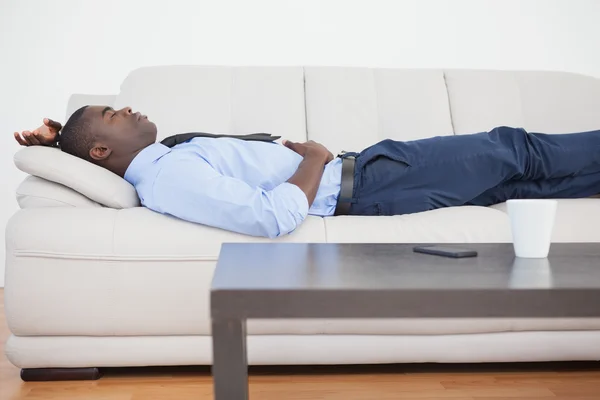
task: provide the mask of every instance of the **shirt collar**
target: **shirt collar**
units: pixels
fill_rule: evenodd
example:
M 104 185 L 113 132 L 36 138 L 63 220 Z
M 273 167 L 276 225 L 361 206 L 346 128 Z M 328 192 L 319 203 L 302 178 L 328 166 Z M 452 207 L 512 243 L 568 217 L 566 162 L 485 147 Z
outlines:
M 130 164 L 125 173 L 124 179 L 134 186 L 141 181 L 147 168 L 163 156 L 171 151 L 172 149 L 160 143 L 155 143 L 145 148 L 139 153 L 137 155 Z

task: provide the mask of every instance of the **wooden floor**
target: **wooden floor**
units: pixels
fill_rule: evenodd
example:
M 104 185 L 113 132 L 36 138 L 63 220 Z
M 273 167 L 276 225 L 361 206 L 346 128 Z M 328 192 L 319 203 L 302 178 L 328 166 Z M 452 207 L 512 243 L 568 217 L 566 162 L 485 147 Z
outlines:
M 600 363 L 562 363 L 558 364 L 496 364 L 474 365 L 414 365 L 335 367 L 275 367 L 251 369 L 250 386 L 251 400 L 305 400 L 314 399 L 347 400 L 362 399 L 366 400 L 409 399 L 430 400 L 439 399 L 462 400 L 515 400 L 519 399 L 540 400 L 600 400 Z M 100 400 L 212 399 L 212 387 L 210 370 L 206 367 L 181 368 L 109 369 L 99 381 L 69 382 L 23 383 L 19 377 L 19 369 L 11 365 L 5 357 L 3 347 L 9 334 L 5 319 L 2 288 L 0 290 L 0 400 L 31 399 L 55 399 L 70 400 L 77 399 Z

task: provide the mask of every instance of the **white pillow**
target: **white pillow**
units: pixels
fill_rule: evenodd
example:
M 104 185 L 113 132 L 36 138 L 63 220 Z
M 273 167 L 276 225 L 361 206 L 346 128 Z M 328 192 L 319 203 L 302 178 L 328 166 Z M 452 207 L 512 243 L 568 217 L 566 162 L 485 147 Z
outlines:
M 14 159 L 15 164 L 22 172 L 64 185 L 80 193 L 90 199 L 105 206 L 118 209 L 136 207 L 140 205 L 138 196 L 133 186 L 117 175 L 103 168 L 63 152 L 59 149 L 41 146 L 32 146 L 23 148 L 15 154 Z

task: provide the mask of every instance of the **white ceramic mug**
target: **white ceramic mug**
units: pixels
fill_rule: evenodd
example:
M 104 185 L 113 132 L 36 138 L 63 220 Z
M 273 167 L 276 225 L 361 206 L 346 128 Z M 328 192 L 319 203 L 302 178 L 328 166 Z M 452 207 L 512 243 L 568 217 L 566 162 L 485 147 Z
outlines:
M 510 219 L 515 255 L 522 258 L 544 258 L 548 256 L 554 224 L 557 206 L 557 200 L 544 200 L 524 199 L 522 200 L 511 200 L 507 201 L 507 208 Z

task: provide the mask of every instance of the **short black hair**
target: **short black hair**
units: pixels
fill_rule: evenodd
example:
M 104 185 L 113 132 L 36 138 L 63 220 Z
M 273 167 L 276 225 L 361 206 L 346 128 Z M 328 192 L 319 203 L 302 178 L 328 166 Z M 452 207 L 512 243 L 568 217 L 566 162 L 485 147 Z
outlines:
M 59 143 L 62 151 L 91 162 L 93 161 L 89 154 L 90 149 L 92 148 L 95 140 L 89 120 L 83 116 L 84 113 L 88 106 L 84 106 L 75 111 L 70 117 L 62 129 L 60 136 Z

